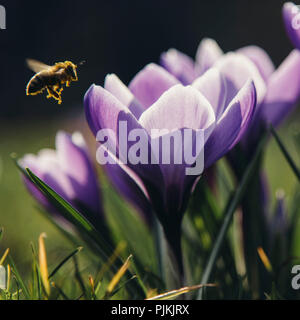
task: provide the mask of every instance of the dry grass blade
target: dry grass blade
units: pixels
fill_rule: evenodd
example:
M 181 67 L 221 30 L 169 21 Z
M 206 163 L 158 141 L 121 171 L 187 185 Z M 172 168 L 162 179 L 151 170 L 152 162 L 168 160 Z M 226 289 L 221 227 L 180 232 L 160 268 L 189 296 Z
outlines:
M 11 277 L 11 269 L 9 264 L 7 264 L 7 289 L 8 293 L 10 291 Z
M 0 265 L 4 265 L 3 264 L 5 260 L 8 255 L 9 251 L 9 248 L 7 248 L 2 257 L 0 260 Z
M 129 267 L 130 265 L 130 260 L 132 257 L 132 255 L 130 255 L 125 262 L 114 276 L 112 280 L 110 282 L 107 288 L 106 296 L 107 295 L 108 295 L 113 291 L 115 287 L 119 282 Z
M 199 285 L 192 286 L 186 287 L 184 287 L 180 289 L 174 290 L 164 293 L 163 293 L 144 300 L 165 300 L 172 299 L 182 294 L 205 287 L 216 287 L 216 284 L 201 284 Z
M 96 285 L 101 280 L 104 275 L 110 268 L 114 263 L 119 256 L 126 247 L 126 242 L 122 241 L 121 241 L 116 248 L 113 253 L 109 258 L 107 262 L 105 263 L 96 276 L 95 281 Z
M 45 291 L 48 297 L 50 294 L 50 285 L 48 277 L 48 273 L 47 258 L 44 240 L 45 236 L 46 238 L 46 233 L 42 233 L 39 238 L 39 258 L 40 272 L 42 281 Z
M 257 250 L 259 256 L 267 271 L 271 273 L 273 269 L 269 259 L 262 247 L 258 247 Z
M 95 285 L 93 277 L 90 275 L 89 278 L 89 282 L 92 292 L 92 294 L 95 294 Z

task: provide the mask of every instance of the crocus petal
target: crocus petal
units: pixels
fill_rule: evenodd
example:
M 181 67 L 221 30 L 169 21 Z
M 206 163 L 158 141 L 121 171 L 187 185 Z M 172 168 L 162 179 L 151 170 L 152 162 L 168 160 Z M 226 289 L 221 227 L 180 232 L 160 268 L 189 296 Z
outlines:
M 110 147 L 115 149 L 109 150 L 115 154 L 117 150 L 117 142 L 119 125 L 120 121 L 126 122 L 127 126 L 127 130 L 130 131 L 133 129 L 141 128 L 141 127 L 137 120 L 127 107 L 122 104 L 119 100 L 108 91 L 101 87 L 100 86 L 92 85 L 85 95 L 84 99 L 85 111 L 87 120 L 90 127 L 96 137 L 100 129 L 110 129 L 113 131 L 110 133 L 108 132 L 111 142 Z
M 155 64 L 151 63 L 138 73 L 129 84 L 129 88 L 136 98 L 138 99 L 145 109 L 152 105 L 153 103 L 157 101 L 160 96 L 167 90 L 171 87 L 179 83 L 179 82 L 176 78 L 163 68 Z
M 96 174 L 93 168 L 91 161 L 87 152 L 84 140 L 80 133 L 76 133 L 72 136 L 63 132 L 58 132 L 56 136 L 56 143 L 57 157 L 61 168 L 68 177 L 72 185 L 77 201 L 81 202 L 85 207 L 94 213 L 101 213 L 99 199 L 99 195 L 100 191 L 96 179 Z
M 42 179 L 42 173 L 41 169 L 38 164 L 37 157 L 32 154 L 28 154 L 18 161 L 19 165 L 23 168 L 28 168 L 36 175 Z M 22 177 L 25 185 L 29 192 L 37 201 L 39 203 L 44 207 L 48 209 L 51 209 L 48 201 L 41 191 L 27 178 L 26 177 Z
M 128 152 L 137 141 L 128 141 L 129 133 L 132 133 L 134 129 L 139 129 L 139 135 L 142 135 L 143 141 L 149 144 L 149 137 L 146 131 L 132 114 L 127 107 L 122 104 L 119 100 L 106 90 L 99 86 L 92 85 L 85 96 L 84 101 L 86 116 L 87 120 L 92 131 L 96 137 L 100 129 L 111 129 L 113 133 L 106 132 L 109 137 L 111 143 L 108 144 L 109 151 L 123 161 L 128 159 Z M 129 161 L 128 166 L 138 174 L 146 185 L 150 183 L 156 186 L 161 185 L 162 176 L 159 167 L 156 165 L 133 164 Z M 127 148 L 123 149 L 119 149 L 118 141 L 119 139 L 119 127 L 121 122 L 126 123 L 126 132 L 122 132 L 123 138 L 127 140 Z M 150 145 L 147 145 L 146 148 L 151 151 Z M 151 152 L 148 152 L 149 159 L 151 156 Z
M 74 198 L 75 194 L 73 187 L 68 178 L 60 166 L 55 150 L 45 149 L 40 151 L 37 155 L 36 160 L 41 174 L 40 178 L 64 198 L 69 201 Z M 55 153 L 55 158 L 54 156 Z
M 247 46 L 237 50 L 237 53 L 240 53 L 248 57 L 255 64 L 264 80 L 266 82 L 275 70 L 275 67 L 272 61 L 267 53 L 261 48 L 257 46 Z
M 279 124 L 291 110 L 300 96 L 300 52 L 295 49 L 289 55 L 283 62 L 270 78 L 268 83 L 268 87 L 267 94 L 263 103 L 261 107 L 263 112 L 264 119 L 267 123 L 271 123 L 275 126 Z
M 235 98 L 233 99 L 231 103 L 235 103 L 237 101 L 239 102 L 242 120 L 240 127 L 239 133 L 238 135 L 231 146 L 230 149 L 232 148 L 239 142 L 250 125 L 255 113 L 257 101 L 257 97 L 256 88 L 253 81 L 248 80 L 248 81 L 245 85 L 239 92 Z
M 214 110 L 217 121 L 223 112 L 225 107 L 226 96 L 227 94 L 226 83 L 223 77 L 219 71 L 215 68 L 211 68 L 192 83 L 192 86 L 201 92 L 207 99 L 210 103 Z
M 197 75 L 201 75 L 211 67 L 212 67 L 215 62 L 223 55 L 223 52 L 215 40 L 208 38 L 204 38 L 200 43 L 197 50 L 196 55 L 196 65 Z
M 61 169 L 57 161 L 53 157 L 53 153 L 56 153 L 52 150 L 42 150 L 37 156 L 31 155 L 27 155 L 23 157 L 20 161 L 20 165 L 24 168 L 28 168 L 36 175 L 41 179 L 53 189 L 62 197 L 66 200 L 70 202 L 73 197 L 74 199 L 74 191 L 72 186 L 69 180 L 65 174 Z M 44 195 L 38 189 L 33 183 L 26 178 L 25 183 L 31 194 L 35 197 L 37 201 L 47 208 L 53 211 L 53 209 Z
M 288 2 L 283 5 L 283 18 L 286 30 L 289 37 L 292 42 L 296 48 L 300 49 L 300 10 L 298 6 L 291 2 Z
M 181 82 L 185 85 L 190 84 L 196 77 L 194 61 L 188 56 L 177 50 L 172 48 L 165 52 L 161 55 L 160 60 L 161 65 L 173 75 Z
M 198 176 L 187 176 L 186 172 L 186 168 L 192 166 L 184 162 L 184 151 L 188 148 L 195 151 L 197 139 L 188 139 L 188 141 L 183 141 L 182 137 L 184 136 L 184 128 L 193 129 L 194 133 L 202 135 L 203 139 L 202 144 L 209 135 L 215 124 L 215 118 L 214 111 L 205 97 L 197 90 L 190 86 L 185 87 L 181 85 L 177 85 L 165 92 L 158 101 L 145 111 L 140 118 L 140 122 L 151 135 L 152 141 L 152 145 L 156 145 L 155 140 L 159 140 L 159 147 L 163 145 L 162 140 L 166 141 L 168 138 L 177 136 L 170 145 L 170 150 L 162 150 L 162 148 L 153 151 L 157 160 L 159 158 L 159 165 L 164 179 L 163 200 L 163 206 L 167 212 L 181 212 L 185 204 L 184 196 L 187 189 L 187 184 L 191 189 L 193 182 Z M 162 161 L 163 155 L 166 156 L 167 151 L 171 163 L 166 164 Z M 181 161 L 177 162 L 174 159 L 181 154 Z M 150 129 L 162 130 L 154 134 Z M 197 156 L 203 149 L 197 148 Z
M 194 182 L 198 176 L 202 174 L 204 167 L 204 162 L 199 157 L 199 165 L 196 172 L 194 171 L 192 175 L 189 175 L 187 170 L 189 170 L 203 151 L 205 130 L 204 129 L 192 130 L 192 139 L 185 139 L 185 130 L 189 130 L 186 127 L 163 135 L 157 136 L 152 138 L 152 145 L 159 145 L 158 152 L 154 154 L 158 160 L 159 158 L 159 165 L 163 176 L 164 186 L 161 193 L 162 197 L 159 205 L 161 208 L 156 208 L 157 213 L 163 209 L 164 209 L 164 214 L 169 215 L 169 218 L 174 218 L 175 214 L 184 212 L 187 203 L 186 198 L 191 191 Z M 191 150 L 193 150 L 193 162 L 186 162 L 187 158 L 191 155 Z M 171 141 L 168 145 L 171 148 L 166 150 L 162 147 L 166 141 Z M 164 159 L 169 159 L 165 164 Z
M 248 81 L 231 102 L 217 123 L 216 127 L 211 135 L 205 145 L 205 151 L 204 155 L 205 159 L 205 168 L 207 168 L 220 158 L 227 152 L 237 143 L 248 126 L 252 118 L 256 103 L 256 92 L 255 87 L 252 81 Z
M 118 143 L 120 122 L 124 122 L 126 132 L 122 132 L 127 138 L 129 133 L 134 129 L 143 129 L 137 120 L 127 107 L 123 105 L 120 101 L 109 92 L 103 88 L 99 86 L 92 85 L 85 95 L 84 101 L 86 117 L 89 125 L 96 138 L 100 130 L 106 130 L 106 134 L 108 137 L 109 142 L 107 146 L 110 152 L 118 157 L 118 158 L 127 159 L 127 154 L 123 154 L 119 147 Z
M 116 163 L 106 163 L 105 168 L 106 172 L 114 186 L 133 206 L 137 208 L 139 212 L 149 225 L 151 225 L 154 217 L 152 212 L 148 194 L 145 187 L 143 183 L 135 173 L 127 166 L 116 161 Z M 108 154 L 113 158 L 115 159 L 112 154 Z
M 143 106 L 140 104 L 131 92 L 123 82 L 114 74 L 108 74 L 105 79 L 104 88 L 110 92 L 113 95 L 120 100 L 121 103 L 129 108 L 129 109 L 137 119 L 139 118 L 141 114 L 144 110 Z
M 230 102 L 241 88 L 243 87 L 247 80 L 252 79 L 254 83 L 256 89 L 257 95 L 257 103 L 260 104 L 265 96 L 266 90 L 266 85 L 259 72 L 257 68 L 253 62 L 245 56 L 241 54 L 230 52 L 218 60 L 214 66 L 219 69 L 224 76 L 227 83 L 227 99 L 226 104 L 229 104 Z
M 215 117 L 213 109 L 207 99 L 197 90 L 190 86 L 185 87 L 179 84 L 166 91 L 155 104 L 154 104 L 143 113 L 139 121 L 147 131 L 151 135 L 151 129 L 166 129 L 170 131 L 183 128 L 200 129 L 208 129 L 215 123 Z

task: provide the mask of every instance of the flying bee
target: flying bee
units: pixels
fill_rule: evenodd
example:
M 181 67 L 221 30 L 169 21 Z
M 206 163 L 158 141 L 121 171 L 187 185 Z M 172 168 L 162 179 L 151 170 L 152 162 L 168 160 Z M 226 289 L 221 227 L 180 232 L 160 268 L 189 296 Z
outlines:
M 30 80 L 27 85 L 26 90 L 26 95 L 36 95 L 42 93 L 46 89 L 48 94 L 47 98 L 53 98 L 58 101 L 58 105 L 62 103 L 61 93 L 62 93 L 64 83 L 68 88 L 72 81 L 78 81 L 77 71 L 78 65 L 84 64 L 84 61 L 77 65 L 70 61 L 60 62 L 55 63 L 52 67 L 36 60 L 30 59 L 26 59 L 28 67 L 36 73 Z

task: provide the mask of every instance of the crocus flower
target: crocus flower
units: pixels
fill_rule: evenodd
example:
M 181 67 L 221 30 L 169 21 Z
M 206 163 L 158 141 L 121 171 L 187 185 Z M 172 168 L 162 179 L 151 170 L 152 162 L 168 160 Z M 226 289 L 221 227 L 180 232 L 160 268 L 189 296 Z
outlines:
M 270 225 L 271 223 L 271 232 L 274 237 L 278 234 L 284 236 L 287 231 L 288 231 L 289 225 L 287 212 L 285 195 L 284 191 L 280 189 L 276 193 L 276 208 L 271 220 Z
M 287 33 L 287 34 L 295 47 L 299 49 L 300 49 L 300 7 L 291 2 L 286 2 L 283 6 L 282 10 L 284 23 Z
M 58 132 L 56 136 L 56 150 L 50 149 L 43 149 L 36 155 L 28 154 L 18 161 L 23 168 L 28 168 L 36 175 L 73 206 L 85 215 L 87 219 L 97 225 L 101 220 L 102 212 L 100 204 L 100 191 L 98 186 L 96 174 L 89 156 L 86 144 L 82 135 L 78 131 L 72 135 L 63 132 Z M 36 200 L 58 220 L 63 221 L 60 216 L 59 212 L 52 205 L 47 199 L 28 178 L 24 178 L 25 185 Z
M 285 194 L 283 190 L 278 190 L 276 193 L 276 205 L 274 213 L 269 215 L 268 227 L 271 255 L 273 262 L 277 266 L 282 264 L 288 258 L 292 244 L 292 237 L 289 235 L 293 234 L 293 228 L 295 228 L 290 222 L 288 218 L 288 213 L 286 205 L 286 198 Z
M 202 74 L 211 67 L 217 68 L 223 75 L 226 79 L 229 86 L 229 99 L 242 87 L 248 78 L 252 78 L 255 84 L 257 91 L 257 105 L 255 117 L 243 141 L 247 148 L 251 144 L 256 145 L 259 137 L 260 129 L 261 125 L 270 124 L 276 126 L 283 120 L 292 109 L 299 98 L 300 92 L 300 52 L 294 49 L 276 70 L 273 63 L 267 53 L 262 49 L 256 46 L 250 46 L 244 47 L 236 51 L 225 54 L 223 52 L 215 41 L 211 39 L 203 39 L 198 48 L 195 61 L 175 49 L 171 49 L 161 55 L 161 64 L 178 79 L 186 84 L 192 82 L 197 77 Z
M 129 173 L 126 167 L 122 167 L 118 165 L 107 163 L 105 166 L 106 172 L 109 178 L 113 185 L 120 194 L 128 201 L 133 205 L 142 218 L 150 228 L 153 226 L 153 214 L 152 210 L 151 205 L 148 199 L 145 195 L 145 193 L 142 189 L 142 185 L 138 186 L 138 177 L 133 178 L 129 175 L 133 175 L 133 172 Z
M 247 127 L 253 114 L 256 103 L 256 91 L 253 82 L 249 79 L 230 101 L 226 100 L 227 96 L 225 80 L 217 69 L 210 69 L 190 86 L 184 86 L 173 76 L 163 68 L 154 64 L 150 64 L 137 74 L 127 88 L 116 75 L 108 75 L 105 80 L 104 88 L 100 86 L 92 85 L 86 94 L 84 100 L 86 117 L 90 127 L 95 136 L 104 129 L 110 128 L 116 137 L 110 144 L 105 145 L 106 151 L 120 160 L 117 164 L 112 164 L 108 169 L 112 166 L 118 166 L 136 183 L 132 184 L 117 181 L 126 193 L 128 188 L 133 188 L 132 195 L 139 187 L 143 195 L 151 204 L 163 225 L 169 242 L 176 241 L 173 237 L 178 237 L 181 220 L 186 207 L 193 184 L 201 173 L 197 175 L 186 175 L 186 167 L 193 167 L 187 163 L 179 164 L 173 163 L 165 164 L 161 162 L 162 150 L 153 150 L 153 143 L 160 141 L 169 133 L 158 132 L 154 135 L 152 129 L 161 130 L 167 129 L 172 134 L 180 132 L 189 127 L 196 134 L 203 134 L 204 138 L 203 148 L 198 150 L 199 154 L 204 149 L 204 168 L 208 167 L 221 157 L 240 140 L 241 134 Z M 128 158 L 118 143 L 122 137 L 118 137 L 121 120 L 127 122 L 127 135 L 134 129 L 140 129 L 144 136 L 145 148 L 148 152 L 148 160 L 153 154 L 157 162 L 137 163 L 124 163 L 123 159 Z M 174 148 L 170 150 L 172 160 L 175 154 L 182 153 L 188 145 L 174 141 Z M 197 150 L 195 138 L 189 142 L 193 150 Z M 128 150 L 135 143 L 128 140 Z M 122 179 L 122 175 L 118 175 L 118 179 Z

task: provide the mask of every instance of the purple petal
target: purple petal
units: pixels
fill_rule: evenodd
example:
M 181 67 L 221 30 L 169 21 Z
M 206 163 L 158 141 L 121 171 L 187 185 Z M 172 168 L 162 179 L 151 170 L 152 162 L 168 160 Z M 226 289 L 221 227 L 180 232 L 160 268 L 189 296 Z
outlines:
M 300 95 L 300 52 L 295 49 L 289 55 L 283 62 L 270 78 L 268 83 L 268 87 L 267 94 L 263 103 L 261 106 L 264 118 L 267 123 L 271 123 L 275 126 L 279 124 L 287 115 L 295 105 Z
M 245 84 L 249 79 L 253 80 L 256 89 L 257 95 L 257 103 L 260 104 L 265 96 L 266 90 L 266 85 L 259 72 L 257 68 L 253 62 L 245 56 L 241 54 L 230 52 L 218 60 L 214 66 L 223 74 L 227 83 L 227 98 L 226 105 L 228 105 L 238 92 Z
M 153 63 L 148 65 L 136 75 L 130 83 L 129 88 L 134 95 L 140 102 L 143 106 L 146 109 L 159 99 L 162 94 L 171 87 L 179 83 L 177 79 L 163 68 Z
M 105 167 L 106 172 L 113 184 L 116 189 L 134 206 L 146 221 L 148 225 L 152 225 L 153 219 L 153 215 L 147 192 L 142 182 L 136 174 L 125 165 L 121 165 L 117 163 L 113 164 L 107 163 Z
M 210 136 L 205 146 L 205 151 L 204 155 L 205 159 L 205 168 L 207 168 L 229 151 L 239 140 L 250 122 L 256 105 L 256 91 L 253 82 L 248 81 L 231 102 L 219 120 L 216 127 Z
M 241 139 L 251 124 L 252 123 L 256 108 L 257 100 L 256 89 L 253 82 L 249 80 L 246 84 L 239 92 L 236 97 L 235 97 L 231 103 L 233 103 L 237 100 L 239 102 L 242 120 L 239 133 L 235 140 L 231 146 L 230 149 L 234 147 Z
M 226 96 L 227 94 L 226 83 L 223 77 L 219 71 L 215 68 L 211 68 L 193 82 L 192 86 L 201 92 L 207 99 L 210 103 L 214 110 L 217 121 L 223 112 L 225 107 Z
M 214 64 L 223 54 L 223 52 L 215 40 L 208 38 L 204 38 L 200 43 L 196 53 L 196 65 L 197 75 L 201 75 L 214 65 Z
M 298 6 L 291 2 L 288 2 L 283 5 L 283 11 L 282 9 L 284 23 L 286 30 L 287 33 L 291 41 L 294 45 L 296 48 L 300 49 L 300 10 Z
M 139 133 L 147 144 L 146 148 L 150 151 L 149 137 L 146 131 L 132 114 L 127 107 L 122 104 L 119 100 L 106 90 L 99 86 L 93 85 L 86 94 L 84 100 L 86 116 L 89 125 L 95 136 L 97 136 L 98 131 L 102 129 L 112 129 L 112 132 L 107 134 L 112 142 L 108 144 L 109 151 L 120 159 L 128 159 L 128 152 L 137 141 L 128 141 L 127 150 L 120 149 L 118 143 L 119 138 L 128 140 L 129 133 L 133 132 L 133 129 L 140 129 Z M 162 184 L 162 178 L 160 170 L 158 166 L 149 164 L 149 165 L 139 163 L 137 164 L 128 163 L 128 165 L 142 180 L 146 185 L 150 183 L 158 187 Z M 121 132 L 122 136 L 119 137 L 119 129 L 121 121 L 126 124 L 126 132 Z M 148 152 L 148 156 L 151 157 L 151 152 Z
M 85 111 L 87 120 L 90 127 L 96 137 L 98 131 L 102 129 L 112 129 L 116 134 L 118 127 L 118 118 L 121 112 L 129 118 L 135 119 L 135 118 L 124 104 L 123 104 L 115 97 L 108 91 L 99 86 L 92 85 L 89 89 L 85 95 L 84 99 Z
M 96 138 L 99 130 L 105 130 L 109 138 L 108 146 L 113 154 L 117 154 L 121 157 L 127 157 L 127 154 L 119 154 L 118 141 L 119 127 L 121 121 L 126 123 L 127 129 L 126 133 L 128 138 L 128 133 L 134 129 L 143 129 L 129 109 L 125 106 L 115 97 L 111 93 L 99 86 L 92 85 L 86 94 L 84 99 L 85 111 L 87 120 L 90 127 Z
M 100 192 L 97 181 L 96 175 L 87 151 L 87 147 L 85 141 L 80 133 L 76 133 L 72 136 L 63 132 L 58 132 L 56 136 L 56 143 L 57 157 L 61 168 L 68 177 L 72 185 L 74 192 L 75 200 L 80 202 L 94 213 L 101 213 L 100 204 Z
M 200 158 L 199 164 L 197 172 L 194 171 L 192 175 L 188 175 L 187 170 L 191 168 L 203 150 L 205 133 L 203 129 L 192 130 L 192 139 L 185 139 L 185 129 L 179 129 L 163 135 L 157 136 L 152 138 L 152 145 L 159 145 L 157 152 L 154 152 L 156 157 L 159 161 L 159 166 L 163 176 L 163 184 L 164 186 L 161 192 L 161 198 L 156 211 L 161 211 L 162 208 L 165 215 L 170 215 L 170 218 L 177 214 L 182 214 L 186 208 L 187 200 L 191 191 L 194 182 L 203 171 L 204 165 Z M 162 148 L 163 142 L 168 141 L 172 142 L 169 145 L 170 149 Z M 192 149 L 193 157 L 191 162 L 189 156 Z M 168 161 L 166 162 L 162 159 L 166 159 L 166 155 L 168 157 Z M 181 157 L 179 162 L 175 160 Z M 199 135 L 200 139 L 195 138 Z M 157 203 L 153 204 L 157 207 Z
M 114 74 L 109 74 L 111 75 L 107 75 L 105 79 L 104 88 L 117 98 L 118 98 L 123 105 L 128 107 L 129 109 L 137 119 L 138 119 L 144 110 L 144 109 L 124 83 Z
M 140 118 L 140 122 L 147 131 L 151 134 L 151 129 L 166 129 L 170 131 L 183 128 L 200 129 L 207 129 L 213 125 L 215 121 L 215 117 L 213 109 L 207 99 L 197 90 L 190 86 L 185 87 L 181 85 L 176 85 L 164 93 L 159 100 L 144 112 Z
M 184 153 L 185 149 L 195 150 L 197 139 L 190 139 L 183 141 L 183 131 L 187 128 L 193 129 L 194 134 L 193 138 L 198 134 L 204 136 L 204 140 L 209 135 L 215 124 L 215 118 L 213 110 L 206 98 L 198 91 L 190 86 L 185 87 L 181 85 L 177 85 L 168 90 L 161 96 L 159 100 L 143 113 L 139 121 L 151 135 L 152 141 L 152 145 L 156 145 L 155 141 L 158 141 L 160 147 L 157 152 L 153 151 L 163 175 L 164 184 L 163 195 L 164 195 L 163 206 L 168 213 L 181 212 L 186 204 L 186 198 L 190 191 L 194 181 L 198 175 L 190 176 L 186 175 L 186 169 L 192 165 L 185 162 Z M 174 139 L 172 144 L 170 144 L 170 150 L 166 150 L 162 150 L 162 140 L 166 141 L 168 137 L 173 137 L 178 135 L 178 139 Z M 161 160 L 166 156 L 167 151 L 170 160 L 167 165 Z M 176 163 L 175 158 L 181 155 L 182 161 Z M 162 131 L 152 134 L 151 129 L 157 129 Z M 203 149 L 199 148 L 194 156 L 197 156 Z
M 190 84 L 196 77 L 194 61 L 190 57 L 175 49 L 170 49 L 161 55 L 160 60 L 161 65 L 173 75 L 181 82 L 185 85 Z
M 65 174 L 61 169 L 56 158 L 56 154 L 54 150 L 43 149 L 45 150 L 41 150 L 37 156 L 29 154 L 23 157 L 20 161 L 20 165 L 24 168 L 28 168 L 67 201 L 71 202 L 71 199 L 74 198 L 74 191 L 72 186 L 69 180 Z M 54 208 L 50 204 L 46 198 L 32 182 L 25 178 L 25 184 L 29 191 L 40 204 L 48 209 L 53 212 Z
M 237 53 L 240 53 L 248 57 L 255 64 L 264 80 L 266 82 L 275 70 L 275 67 L 272 61 L 267 53 L 261 48 L 257 46 L 247 46 L 237 50 Z

